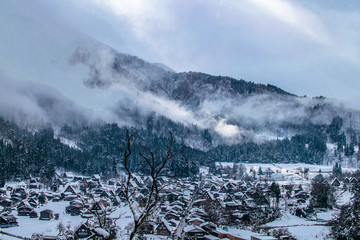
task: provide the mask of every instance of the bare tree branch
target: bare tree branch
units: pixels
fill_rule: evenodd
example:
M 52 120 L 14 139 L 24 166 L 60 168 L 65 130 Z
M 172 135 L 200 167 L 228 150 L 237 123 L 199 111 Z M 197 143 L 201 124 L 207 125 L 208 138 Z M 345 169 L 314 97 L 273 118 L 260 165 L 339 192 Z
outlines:
M 126 134 L 127 140 L 127 145 L 126 149 L 124 153 L 124 166 L 127 176 L 125 191 L 126 199 L 133 216 L 134 223 L 134 227 L 130 235 L 130 240 L 134 238 L 138 231 L 141 226 L 146 222 L 150 221 L 149 218 L 156 210 L 158 205 L 160 204 L 159 197 L 160 199 L 160 190 L 164 188 L 159 187 L 158 179 L 162 170 L 170 159 L 183 152 L 182 150 L 175 152 L 173 150 L 173 146 L 175 142 L 172 134 L 170 131 L 170 141 L 167 147 L 165 156 L 161 158 L 158 158 L 161 162 L 157 162 L 157 158 L 153 152 L 145 148 L 143 149 L 149 152 L 148 154 L 144 154 L 144 153 L 140 151 L 138 152 L 142 159 L 144 159 L 148 166 L 150 171 L 151 183 L 146 201 L 145 207 L 142 208 L 142 210 L 138 209 L 140 211 L 138 214 L 135 208 L 135 204 L 132 200 L 132 196 L 129 194 L 130 182 L 133 175 L 128 165 L 132 153 L 131 148 L 131 142 L 136 133 L 129 135 L 128 130 Z

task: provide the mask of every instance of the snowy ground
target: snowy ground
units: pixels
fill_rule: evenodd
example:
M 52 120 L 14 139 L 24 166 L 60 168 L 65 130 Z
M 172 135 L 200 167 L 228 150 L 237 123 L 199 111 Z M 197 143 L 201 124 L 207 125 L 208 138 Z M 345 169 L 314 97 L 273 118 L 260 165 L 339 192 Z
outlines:
M 251 170 L 258 172 L 260 166 L 264 174 L 268 168 L 272 170 L 271 179 L 280 183 L 290 182 L 297 185 L 300 184 L 309 187 L 312 179 L 320 173 L 326 177 L 332 173 L 333 166 L 329 165 L 316 165 L 300 163 L 296 164 L 273 164 L 251 163 L 252 164 L 245 163 L 247 174 L 252 175 Z M 286 213 L 283 217 L 263 226 L 273 229 L 282 228 L 287 228 L 291 234 L 300 240 L 317 239 L 331 239 L 328 235 L 330 231 L 330 227 L 326 226 L 326 222 L 332 219 L 339 210 L 330 210 L 318 213 L 316 217 L 317 221 L 311 221 Z M 338 206 L 348 203 L 351 197 L 351 193 L 347 190 L 343 190 L 339 187 L 336 192 Z M 357 169 L 342 167 L 343 172 L 353 172 Z M 302 171 L 306 168 L 310 169 L 307 178 L 302 173 Z M 232 167 L 233 163 L 223 162 L 220 164 L 225 167 L 228 165 Z M 263 174 L 262 176 L 257 175 L 256 178 L 266 178 Z
M 69 225 L 72 230 L 87 220 L 78 216 L 71 216 L 65 213 L 65 209 L 69 204 L 69 202 L 50 202 L 45 205 L 35 209 L 38 213 L 45 209 L 50 209 L 59 214 L 59 220 L 42 221 L 23 216 L 17 216 L 16 210 L 12 212 L 18 219 L 19 227 L 14 227 L 1 230 L 25 237 L 29 237 L 34 233 L 38 233 L 46 235 L 57 235 L 58 231 L 57 227 L 61 222 L 65 227 Z M 281 183 L 291 182 L 297 185 L 302 184 L 304 188 L 309 186 L 311 179 L 321 172 L 325 176 L 332 172 L 332 166 L 304 164 L 267 164 L 254 163 L 250 164 L 245 164 L 249 176 L 251 168 L 257 172 L 260 167 L 264 173 L 269 167 L 273 172 L 271 179 Z M 333 218 L 337 211 L 322 212 L 317 214 L 318 221 L 311 221 L 288 214 L 264 226 L 275 228 L 287 228 L 293 235 L 299 239 L 328 239 L 329 226 L 319 225 Z M 120 234 L 126 234 L 125 227 L 132 221 L 131 214 L 128 208 L 122 206 L 113 214 L 114 218 L 123 212 L 122 218 L 117 222 L 120 228 Z M 348 203 L 351 197 L 351 193 L 347 190 L 339 188 L 336 192 L 338 206 Z M 309 174 L 307 179 L 300 173 L 303 168 L 309 168 Z M 25 182 L 6 184 L 15 187 L 26 186 Z M 343 168 L 343 172 L 347 171 L 351 172 L 357 170 L 353 168 Z M 15 239 L 4 235 L 0 235 L 0 239 Z M 208 173 L 208 168 L 202 168 L 201 170 L 204 174 Z M 233 163 L 223 162 L 222 166 L 233 165 Z M 149 236 L 149 239 L 160 239 L 153 236 Z M 184 195 L 189 195 L 189 190 Z
M 319 165 L 300 163 L 286 164 L 276 163 L 272 164 L 258 163 L 245 163 L 247 174 L 252 175 L 251 170 L 255 170 L 257 173 L 260 167 L 264 173 L 268 168 L 272 170 L 273 174 L 271 175 L 271 179 L 278 181 L 290 181 L 295 182 L 299 184 L 308 182 L 320 173 L 326 177 L 332 173 L 333 165 Z M 350 168 L 342 167 L 342 172 L 353 172 L 357 170 L 356 168 Z M 305 168 L 310 169 L 306 180 L 301 173 Z M 230 162 L 215 163 L 220 164 L 224 167 L 228 166 L 232 167 L 234 163 Z M 204 173 L 206 173 L 207 169 L 205 168 L 200 170 Z M 260 175 L 256 177 L 261 177 Z
M 264 226 L 268 227 L 272 227 L 273 229 L 280 228 L 287 228 L 291 234 L 299 240 L 320 239 L 331 239 L 328 235 L 330 230 L 328 226 L 320 225 L 322 223 L 315 221 L 309 221 L 303 218 L 300 218 L 290 214 L 288 214 L 272 222 L 265 225 Z M 322 217 L 328 219 L 332 213 L 328 212 L 325 212 Z
M 337 204 L 339 205 L 343 205 L 349 203 L 352 196 L 351 192 L 347 190 L 346 191 L 342 191 L 338 192 L 337 199 Z
M 86 219 L 79 216 L 72 216 L 65 213 L 65 208 L 69 206 L 69 202 L 64 201 L 62 202 L 50 202 L 42 206 L 35 209 L 38 213 L 45 209 L 50 209 L 54 211 L 54 214 L 59 212 L 59 219 L 57 220 L 53 219 L 49 221 L 44 220 L 40 220 L 37 218 L 30 218 L 27 216 L 17 216 L 16 212 L 13 211 L 14 215 L 18 218 L 19 227 L 15 227 L 0 229 L 5 232 L 15 234 L 24 237 L 30 237 L 34 233 L 39 233 L 39 234 L 55 236 L 58 234 L 58 229 L 57 227 L 61 222 L 65 227 L 70 226 L 70 230 L 76 228 L 83 223 L 86 222 Z M 131 215 L 129 208 L 125 207 L 121 207 L 116 210 L 111 216 L 116 218 L 120 214 L 123 216 L 117 222 L 119 226 L 123 231 L 119 231 L 124 233 L 124 227 L 129 224 L 132 220 Z M 16 239 L 11 237 L 10 237 L 0 234 L 0 239 Z
M 59 213 L 59 220 L 49 220 L 51 221 L 40 220 L 37 218 L 30 218 L 27 216 L 17 216 L 17 214 L 13 214 L 18 218 L 19 227 L 15 227 L 3 229 L 3 231 L 25 237 L 30 237 L 34 233 L 38 233 L 46 235 L 57 235 L 58 231 L 57 227 L 61 222 L 65 226 L 69 225 L 73 227 L 78 226 L 86 220 L 78 216 L 71 216 L 65 213 L 65 209 L 69 204 L 69 202 L 50 202 L 45 205 L 35 209 L 38 213 L 45 209 L 50 209 L 54 211 L 54 213 Z M 6 237 L 2 236 L 3 239 L 12 239 L 14 238 Z

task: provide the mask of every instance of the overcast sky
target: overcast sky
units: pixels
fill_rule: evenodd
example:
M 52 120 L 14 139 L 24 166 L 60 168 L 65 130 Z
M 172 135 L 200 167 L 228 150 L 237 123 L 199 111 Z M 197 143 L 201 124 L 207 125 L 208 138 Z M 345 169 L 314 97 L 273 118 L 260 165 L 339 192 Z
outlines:
M 64 23 L 69 26 L 107 44 L 120 51 L 136 55 L 150 62 L 160 62 L 178 71 L 199 71 L 217 75 L 225 75 L 258 83 L 270 83 L 298 95 L 316 96 L 321 95 L 342 100 L 356 107 L 360 100 L 360 1 L 356 0 L 339 1 L 335 0 L 304 0 L 300 1 L 286 0 L 118 0 L 40 0 L 26 1 L 17 1 L 19 5 L 36 9 L 37 13 Z

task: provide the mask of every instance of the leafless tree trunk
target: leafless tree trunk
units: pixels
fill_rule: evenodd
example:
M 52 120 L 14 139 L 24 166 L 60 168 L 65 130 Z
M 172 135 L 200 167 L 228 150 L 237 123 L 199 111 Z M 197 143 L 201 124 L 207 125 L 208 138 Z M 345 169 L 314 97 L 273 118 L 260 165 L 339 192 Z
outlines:
M 174 143 L 174 139 L 170 131 L 170 141 L 167 147 L 165 156 L 157 159 L 152 151 L 148 151 L 148 154 L 145 154 L 139 151 L 139 155 L 145 160 L 150 170 L 151 184 L 148 195 L 146 199 L 145 207 L 140 209 L 136 207 L 136 202 L 133 198 L 134 190 L 130 190 L 130 182 L 133 176 L 132 172 L 129 168 L 130 157 L 132 153 L 131 148 L 131 143 L 134 137 L 137 133 L 129 135 L 128 130 L 126 134 L 127 140 L 127 144 L 126 149 L 124 152 L 124 166 L 127 176 L 125 191 L 126 199 L 133 216 L 134 226 L 130 235 L 130 240 L 134 239 L 134 238 L 142 224 L 149 222 L 149 218 L 159 206 L 160 200 L 159 194 L 161 189 L 159 185 L 158 179 L 161 172 L 164 168 L 168 160 L 181 153 L 182 150 L 174 152 L 173 147 Z
M 110 224 L 108 221 L 110 218 L 109 217 L 112 213 L 116 211 L 116 208 L 107 203 L 107 205 L 102 207 L 100 211 L 94 210 L 92 209 L 92 205 L 91 205 L 87 208 L 86 209 L 92 213 L 94 217 L 94 221 L 97 227 L 101 228 L 107 231 L 110 235 L 107 239 L 115 239 L 116 237 L 117 230 L 116 221 L 120 219 L 125 214 L 121 213 L 116 217 L 111 219 L 112 221 Z M 99 207 L 102 203 L 98 201 L 97 202 L 93 196 L 91 196 L 92 204 L 99 204 Z M 84 207 L 87 203 L 84 198 L 80 195 L 77 196 L 79 197 Z

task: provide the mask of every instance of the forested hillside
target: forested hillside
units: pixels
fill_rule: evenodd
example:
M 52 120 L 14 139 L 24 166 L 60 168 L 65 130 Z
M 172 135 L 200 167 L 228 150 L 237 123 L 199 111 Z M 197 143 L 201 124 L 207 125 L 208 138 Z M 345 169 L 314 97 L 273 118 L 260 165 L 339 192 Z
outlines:
M 133 152 L 144 151 L 153 151 L 157 157 L 165 150 L 170 140 L 169 130 L 173 134 L 176 140 L 175 149 L 183 149 L 182 153 L 171 160 L 167 166 L 166 174 L 193 177 L 197 174 L 199 166 L 208 166 L 212 168 L 217 161 L 274 163 L 296 163 L 300 162 L 320 164 L 329 159 L 341 160 L 345 157 L 358 157 L 358 137 L 353 129 L 342 130 L 342 120 L 339 116 L 328 125 L 315 125 L 310 123 L 301 127 L 299 133 L 290 138 L 282 138 L 261 142 L 250 141 L 232 145 L 226 144 L 214 145 L 209 130 L 202 130 L 194 126 L 188 127 L 161 117 L 159 118 L 149 118 L 145 127 L 140 129 L 121 127 L 114 123 L 105 123 L 96 125 L 72 126 L 66 125 L 55 134 L 50 125 L 32 133 L 18 127 L 14 124 L 0 117 L 0 132 L 1 136 L 0 145 L 0 168 L 2 181 L 29 177 L 30 175 L 49 180 L 54 173 L 56 168 L 86 174 L 99 173 L 110 176 L 117 174 L 122 169 L 123 152 L 126 141 L 126 131 L 133 133 L 137 132 L 132 145 Z M 144 160 L 137 154 L 133 154 L 130 167 L 135 171 L 146 173 L 147 169 Z M 327 147 L 327 143 L 337 147 L 335 151 Z M 185 139 L 191 139 L 197 143 L 186 143 Z M 199 148 L 190 147 L 195 145 Z

